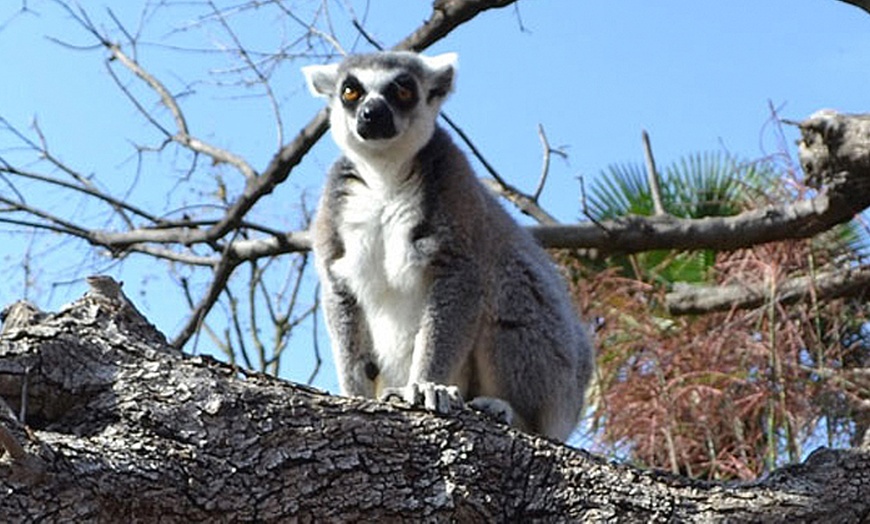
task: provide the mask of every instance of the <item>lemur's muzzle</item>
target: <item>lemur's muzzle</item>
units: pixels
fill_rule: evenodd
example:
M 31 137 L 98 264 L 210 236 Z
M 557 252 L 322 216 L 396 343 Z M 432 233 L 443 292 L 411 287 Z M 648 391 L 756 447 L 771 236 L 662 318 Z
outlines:
M 357 132 L 363 139 L 368 140 L 386 139 L 394 137 L 397 133 L 393 118 L 393 113 L 386 101 L 377 98 L 365 102 L 359 109 L 357 116 Z

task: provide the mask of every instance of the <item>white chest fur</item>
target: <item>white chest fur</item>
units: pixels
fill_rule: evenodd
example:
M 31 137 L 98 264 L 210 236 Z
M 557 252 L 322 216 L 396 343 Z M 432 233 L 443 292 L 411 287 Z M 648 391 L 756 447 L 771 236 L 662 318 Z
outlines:
M 345 248 L 344 255 L 333 263 L 332 271 L 344 280 L 356 296 L 366 318 L 381 373 L 380 377 L 382 386 L 402 386 L 408 382 L 415 337 L 418 331 L 428 285 L 425 269 L 426 261 L 417 256 L 411 242 L 412 229 L 421 221 L 421 194 L 419 185 L 406 185 L 394 190 L 370 187 L 360 182 L 352 181 L 343 202 L 341 221 L 338 230 Z

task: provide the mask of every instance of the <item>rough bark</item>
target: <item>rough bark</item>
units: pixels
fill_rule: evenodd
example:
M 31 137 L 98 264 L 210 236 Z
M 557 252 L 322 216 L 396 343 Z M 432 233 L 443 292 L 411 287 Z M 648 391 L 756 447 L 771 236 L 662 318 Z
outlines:
M 805 463 L 779 470 L 758 483 L 735 485 L 706 483 L 607 462 L 588 453 L 503 427 L 469 410 L 442 417 L 401 406 L 332 396 L 268 376 L 245 372 L 205 357 L 185 355 L 171 347 L 122 295 L 94 280 L 92 292 L 56 313 L 45 314 L 21 303 L 9 308 L 0 341 L 0 442 L 7 452 L 0 458 L 0 514 L 8 521 L 180 521 L 402 521 L 517 522 L 535 521 L 726 522 L 862 522 L 870 516 L 870 452 L 818 449 Z

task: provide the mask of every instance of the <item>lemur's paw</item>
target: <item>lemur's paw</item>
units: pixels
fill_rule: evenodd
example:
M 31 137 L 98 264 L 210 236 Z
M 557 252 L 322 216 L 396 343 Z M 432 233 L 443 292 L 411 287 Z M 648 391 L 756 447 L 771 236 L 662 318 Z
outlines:
M 478 397 L 467 403 L 470 407 L 485 414 L 499 422 L 509 425 L 513 424 L 514 415 L 514 411 L 510 404 L 506 401 L 498 398 L 490 397 Z
M 440 414 L 446 414 L 464 405 L 460 390 L 455 386 L 451 386 L 429 382 L 418 383 L 414 382 L 402 387 L 385 388 L 380 396 L 381 400 L 392 402 L 404 402 L 415 407 L 422 407 Z

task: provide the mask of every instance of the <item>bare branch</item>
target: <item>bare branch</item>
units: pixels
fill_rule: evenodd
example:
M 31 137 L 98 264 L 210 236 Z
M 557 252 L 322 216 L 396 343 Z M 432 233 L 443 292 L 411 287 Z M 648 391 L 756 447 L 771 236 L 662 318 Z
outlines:
M 511 185 L 504 183 L 500 183 L 496 180 L 490 179 L 482 179 L 481 182 L 494 193 L 509 201 L 522 212 L 527 215 L 532 217 L 545 227 L 555 227 L 559 222 L 545 210 L 530 196 L 520 191 Z
M 274 115 L 276 119 L 277 137 L 277 142 L 279 146 L 283 143 L 284 138 L 283 133 L 283 125 L 278 103 L 267 77 L 260 69 L 250 55 L 230 25 L 226 18 L 213 2 L 209 1 L 208 3 L 218 21 L 236 45 L 236 50 L 241 56 L 243 60 L 254 73 L 265 91 Z
M 800 157 L 809 184 L 822 189 L 814 198 L 747 211 L 735 216 L 682 219 L 670 216 L 652 217 L 631 216 L 594 224 L 538 226 L 531 229 L 543 246 L 555 248 L 596 248 L 601 254 L 632 253 L 656 249 L 703 249 L 732 250 L 779 240 L 808 238 L 839 224 L 847 222 L 870 205 L 870 121 L 870 115 L 842 115 L 831 112 L 820 112 L 800 124 L 803 137 L 800 146 Z
M 206 237 L 210 239 L 216 239 L 223 236 L 238 225 L 246 213 L 264 196 L 270 193 L 287 178 L 294 167 L 299 164 L 306 154 L 325 133 L 328 128 L 328 111 L 324 108 L 303 128 L 290 144 L 284 146 L 272 160 L 269 165 L 260 177 L 248 180 L 243 194 L 239 196 L 220 221 L 208 230 Z
M 698 219 L 684 219 L 667 216 L 663 217 L 630 216 L 598 223 L 532 226 L 531 230 L 541 244 L 549 248 L 593 248 L 603 255 L 635 253 L 659 249 L 703 249 L 734 250 L 777 240 L 808 238 L 826 230 L 835 225 L 849 221 L 858 212 L 870 205 L 870 194 L 865 198 L 867 205 L 858 206 L 845 204 L 843 195 L 829 194 L 785 205 L 774 205 L 728 217 L 710 217 Z
M 397 50 L 405 50 L 422 51 L 444 37 L 457 27 L 473 18 L 483 11 L 495 8 L 507 7 L 517 0 L 436 0 L 433 5 L 433 10 L 428 21 L 393 48 Z
M 440 116 L 448 125 L 460 138 L 469 148 L 473 156 L 478 159 L 486 170 L 495 181 L 498 184 L 507 188 L 509 185 L 506 181 L 488 161 L 483 155 L 470 138 L 446 113 L 441 112 Z
M 135 60 L 127 56 L 118 44 L 110 43 L 104 40 L 105 44 L 113 57 L 148 85 L 153 90 L 157 93 L 164 106 L 169 110 L 173 117 L 179 134 L 185 136 L 189 134 L 187 123 L 183 113 L 175 98 L 163 84 L 156 78 L 139 65 Z
M 709 286 L 681 285 L 666 295 L 666 305 L 670 313 L 678 315 L 707 313 L 717 311 L 729 311 L 735 309 L 751 309 L 759 307 L 772 299 L 778 304 L 790 304 L 802 300 L 815 292 L 819 300 L 835 297 L 857 296 L 865 293 L 870 287 L 870 267 L 861 267 L 832 271 L 810 276 L 797 277 L 777 284 L 775 297 L 770 296 L 771 284 L 768 280 L 755 283 Z
M 566 158 L 568 156 L 561 150 L 557 149 L 553 149 L 550 145 L 545 133 L 543 125 L 539 124 L 538 127 L 538 134 L 542 149 L 542 168 L 538 184 L 532 195 L 532 199 L 537 202 L 545 186 L 549 171 L 551 155 L 554 153 Z
M 310 249 L 310 236 L 308 231 L 296 231 L 268 238 L 252 240 L 240 240 L 234 241 L 229 245 L 229 249 L 233 256 L 243 261 L 254 260 L 264 257 L 306 251 Z
M 246 179 L 251 180 L 257 177 L 256 171 L 242 158 L 231 152 L 206 143 L 190 134 L 184 115 L 174 96 L 169 91 L 160 81 L 140 66 L 138 62 L 125 54 L 119 45 L 115 44 L 106 45 L 113 57 L 121 63 L 142 80 L 153 90 L 158 94 L 164 106 L 168 108 L 176 123 L 177 133 L 172 136 L 173 140 L 197 153 L 205 154 L 217 162 L 226 163 L 236 168 Z
M 482 180 L 492 192 L 501 196 L 512 203 L 523 213 L 536 219 L 539 223 L 553 225 L 559 222 L 537 204 L 536 198 L 525 194 L 508 183 L 485 158 L 476 146 L 458 125 L 445 113 L 441 111 L 440 115 L 460 138 L 469 148 L 471 152 L 481 163 L 488 173 L 492 176 L 491 180 L 486 179 Z
M 90 231 L 76 224 L 63 219 L 45 211 L 21 202 L 17 202 L 0 195 L 0 204 L 6 204 L 9 210 L 23 212 L 45 220 L 52 224 L 61 232 L 82 238 L 89 239 L 91 235 Z
M 226 287 L 230 277 L 235 269 L 239 265 L 239 261 L 225 252 L 220 261 L 215 268 L 213 278 L 208 290 L 205 295 L 195 307 L 190 317 L 172 342 L 172 345 L 177 348 L 183 347 L 192 336 L 196 333 L 210 311 Z
M 870 13 L 870 1 L 866 0 L 839 0 L 845 3 L 850 4 L 859 8 L 863 10 L 868 13 Z
M 159 259 L 180 263 L 192 266 L 209 267 L 213 267 L 218 263 L 219 257 L 213 257 L 201 256 L 189 253 L 184 253 L 149 245 L 138 244 L 126 247 L 125 252 L 132 253 L 139 253 Z
M 361 23 L 355 16 L 352 21 L 353 26 L 368 43 L 378 50 L 383 50 L 383 45 L 372 36 L 368 32 Z
M 154 223 L 161 223 L 160 219 L 144 210 L 124 201 L 115 198 L 103 192 L 98 190 L 91 184 L 84 186 L 74 184 L 55 178 L 37 173 L 26 171 L 7 165 L 0 167 L 0 172 L 4 172 L 19 177 L 34 180 L 69 189 L 73 191 L 82 193 L 105 202 L 117 210 L 122 209 L 130 212 L 148 220 Z M 121 216 L 126 218 L 122 213 Z
M 663 204 L 661 187 L 658 173 L 656 169 L 654 158 L 650 142 L 649 136 L 646 130 L 642 130 L 642 138 L 648 181 L 654 206 L 654 215 L 661 216 L 667 214 Z
M 870 204 L 870 191 L 863 190 L 870 175 L 868 153 L 861 148 L 860 128 L 870 117 L 835 116 L 837 123 L 826 126 L 817 118 L 802 124 L 805 134 L 803 156 L 808 178 L 818 184 L 832 184 L 826 191 L 812 199 L 786 204 L 769 206 L 730 217 L 712 217 L 696 220 L 671 217 L 627 217 L 595 224 L 547 225 L 531 228 L 541 243 L 549 248 L 595 248 L 600 254 L 633 253 L 653 249 L 696 249 L 707 248 L 730 250 L 770 241 L 810 237 L 834 225 L 847 221 Z M 202 230 L 180 223 L 178 227 L 145 228 L 122 232 L 89 232 L 88 241 L 117 251 L 148 243 L 177 243 L 189 245 L 216 241 L 227 231 L 243 223 L 241 217 L 259 196 L 268 192 L 282 175 L 286 177 L 293 162 L 298 162 L 313 139 L 310 131 L 325 132 L 325 110 L 322 129 L 320 118 L 313 121 L 308 132 L 303 131 L 294 142 L 282 150 L 285 156 L 276 157 L 264 176 L 258 179 L 221 220 Z M 234 241 L 229 248 L 235 258 L 245 260 L 308 249 L 308 240 L 306 232 L 296 232 L 264 239 Z M 524 194 L 506 192 L 503 187 L 494 187 L 527 208 L 530 214 L 537 213 L 536 204 Z M 821 135 L 826 135 L 835 151 L 828 150 Z M 836 140 L 849 130 L 851 138 Z M 238 215 L 238 222 L 231 221 Z

